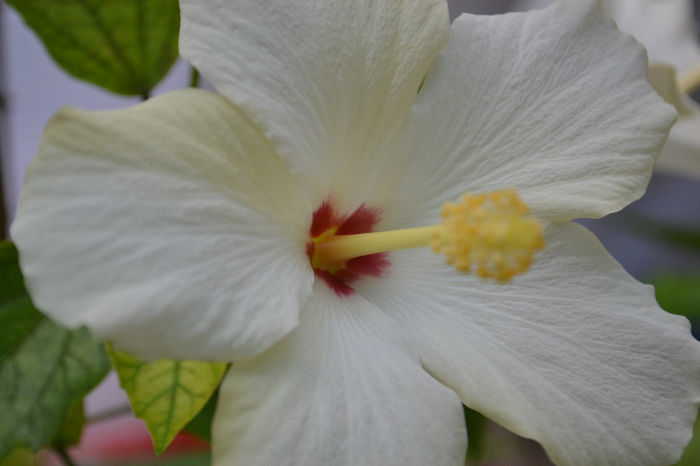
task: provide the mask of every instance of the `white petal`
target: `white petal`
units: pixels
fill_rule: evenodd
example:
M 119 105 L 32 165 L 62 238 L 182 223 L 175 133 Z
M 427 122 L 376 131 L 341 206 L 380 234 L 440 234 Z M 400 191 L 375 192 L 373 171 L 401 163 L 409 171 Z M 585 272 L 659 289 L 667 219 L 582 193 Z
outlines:
M 12 234 L 18 245 L 23 272 L 37 306 L 58 322 L 71 327 L 86 325 L 99 337 L 110 339 L 117 346 L 144 358 L 190 358 L 228 361 L 265 350 L 297 325 L 299 311 L 308 299 L 313 278 L 304 249 L 305 236 L 312 212 L 266 138 L 227 100 L 213 93 L 191 90 L 167 94 L 126 110 L 107 112 L 89 112 L 68 108 L 58 113 L 47 126 L 37 157 L 28 172 Z
M 275 144 L 278 151 L 317 203 L 334 193 L 338 203 L 350 206 L 368 200 L 368 194 L 386 187 L 390 177 L 399 178 L 400 170 L 394 169 L 395 157 L 404 158 L 400 151 L 393 148 L 392 142 L 416 96 L 419 85 L 434 57 L 447 40 L 450 23 L 445 0 L 336 0 L 316 1 L 266 0 L 208 1 L 182 0 L 181 51 L 218 90 L 243 108 Z
M 678 112 L 680 119 L 693 115 L 692 101 L 680 88 L 676 68 L 671 65 L 659 63 L 650 63 L 648 71 L 648 80 L 656 92 L 668 103 L 674 106 Z
M 362 295 L 403 323 L 419 343 L 422 363 L 434 376 L 459 393 L 463 402 L 521 435 L 541 442 L 554 462 L 563 465 L 665 465 L 675 462 L 690 439 L 700 397 L 700 344 L 691 337 L 687 319 L 663 312 L 656 304 L 652 288 L 635 282 L 607 253 L 594 236 L 583 227 L 572 223 L 550 227 L 547 246 L 530 271 L 508 284 L 488 282 L 457 273 L 426 249 L 391 254 L 392 274 L 385 278 L 363 281 L 356 287 Z
M 657 164 L 657 168 L 661 170 L 679 175 L 700 178 L 700 106 L 688 98 L 685 100 L 686 106 L 693 112 L 685 118 L 680 118 L 672 128 L 667 142 L 663 149 L 662 153 Z
M 619 32 L 590 0 L 572 2 L 561 1 L 544 10 L 493 16 L 463 15 L 453 23 L 450 43 L 437 58 L 414 107 L 415 112 L 406 132 L 416 141 L 397 207 L 385 209 L 395 214 L 394 224 L 413 223 L 436 213 L 443 202 L 456 200 L 465 191 L 477 192 L 515 187 L 539 215 L 561 220 L 579 217 L 597 217 L 619 209 L 643 194 L 655 160 L 676 114 L 652 89 L 646 79 L 646 58 L 642 48 L 627 35 Z
M 357 295 L 339 299 L 320 282 L 314 287 L 314 294 L 298 328 L 276 347 L 256 358 L 235 363 L 228 372 L 221 387 L 213 429 L 213 452 L 215 465 L 364 465 L 463 465 L 466 448 L 466 434 L 461 403 L 455 393 L 443 386 L 423 370 L 417 357 L 400 333 L 397 325 L 379 310 Z
M 652 85 L 668 102 L 676 106 L 681 117 L 692 116 L 693 110 L 687 102 L 688 99 L 679 88 L 676 72 L 682 74 L 700 66 L 700 48 L 693 13 L 693 3 L 689 0 L 607 0 L 605 4 L 621 29 L 631 34 L 647 48 L 650 62 L 649 80 Z
M 650 61 L 668 63 L 673 65 L 682 72 L 700 63 L 700 47 L 696 33 L 693 12 L 693 2 L 689 0 L 606 0 L 606 5 L 622 30 L 631 34 L 647 48 Z

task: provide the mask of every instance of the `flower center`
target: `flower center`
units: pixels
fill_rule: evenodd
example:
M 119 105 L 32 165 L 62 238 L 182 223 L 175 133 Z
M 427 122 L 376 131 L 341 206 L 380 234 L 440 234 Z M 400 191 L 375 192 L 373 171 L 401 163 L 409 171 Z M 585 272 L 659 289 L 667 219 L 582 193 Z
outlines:
M 363 254 L 333 261 L 332 263 L 321 263 L 316 252 L 319 245 L 323 244 L 338 236 L 347 237 L 371 232 L 380 219 L 380 209 L 368 208 L 363 204 L 350 215 L 340 215 L 335 211 L 331 200 L 326 200 L 313 214 L 310 230 L 310 240 L 307 244 L 306 251 L 314 270 L 315 275 L 322 280 L 341 297 L 353 294 L 355 290 L 349 285 L 363 276 L 381 276 L 390 265 L 386 254 L 382 252 Z
M 323 273 L 339 279 L 354 261 L 365 258 L 374 262 L 376 267 L 370 275 L 379 275 L 388 264 L 388 260 L 381 253 L 399 249 L 428 246 L 436 253 L 444 254 L 448 264 L 465 273 L 473 271 L 480 277 L 506 282 L 515 276 L 528 270 L 537 251 L 544 248 L 543 227 L 539 220 L 529 215 L 529 208 L 519 197 L 515 190 L 503 190 L 480 194 L 466 193 L 458 203 L 448 203 L 443 206 L 442 215 L 443 223 L 439 225 L 382 232 L 370 232 L 378 219 L 378 213 L 363 206 L 341 223 L 334 221 L 329 203 L 325 203 L 315 212 L 311 232 L 312 241 L 306 251 L 317 274 Z M 350 277 L 355 279 L 360 277 L 356 274 Z

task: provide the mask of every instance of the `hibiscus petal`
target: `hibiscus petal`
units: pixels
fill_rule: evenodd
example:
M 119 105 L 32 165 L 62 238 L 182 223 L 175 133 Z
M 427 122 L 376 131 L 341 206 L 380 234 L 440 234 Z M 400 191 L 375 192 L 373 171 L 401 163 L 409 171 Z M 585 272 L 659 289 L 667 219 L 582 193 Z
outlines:
M 456 394 L 439 383 L 423 370 L 417 357 L 393 321 L 358 295 L 340 299 L 319 281 L 298 328 L 277 346 L 256 358 L 235 363 L 222 383 L 213 429 L 214 464 L 284 465 L 463 465 L 466 448 L 466 434 L 462 407 Z
M 582 226 L 571 223 L 551 227 L 547 236 L 548 246 L 528 272 L 507 285 L 489 282 L 458 273 L 440 263 L 442 259 L 424 249 L 391 254 L 392 272 L 388 277 L 364 281 L 357 285 L 358 292 L 401 322 L 416 339 L 424 366 L 436 377 L 461 395 L 462 401 L 519 434 L 539 441 L 555 463 L 569 465 L 670 464 L 677 460 L 691 436 L 700 396 L 700 344 L 691 337 L 687 319 L 663 312 L 656 304 L 652 288 L 637 283 L 609 256 L 595 237 Z
M 694 102 L 679 88 L 678 78 L 676 68 L 670 65 L 659 63 L 650 63 L 648 71 L 648 80 L 656 92 L 668 103 L 675 107 L 679 115 L 680 120 L 686 117 L 692 116 L 694 111 L 693 107 Z
M 656 167 L 660 170 L 673 173 L 677 175 L 700 177 L 700 106 L 688 98 L 685 103 L 687 107 L 691 110 L 691 114 L 685 118 L 681 118 L 671 129 L 671 133 Z
M 601 216 L 621 208 L 644 193 L 654 163 L 676 113 L 656 95 L 646 80 L 646 57 L 641 46 L 615 28 L 611 20 L 605 17 L 591 0 L 573 2 L 561 1 L 544 10 L 493 16 L 462 15 L 453 23 L 451 41 L 437 59 L 418 98 L 407 132 L 416 141 L 408 171 L 398 197 L 400 205 L 385 209 L 396 216 L 386 224 L 420 223 L 428 216 L 435 217 L 442 203 L 455 200 L 465 191 L 479 192 L 515 187 L 539 215 L 558 220 Z
M 399 177 L 401 172 L 395 168 L 395 159 L 404 155 L 392 143 L 416 96 L 420 84 L 432 60 L 447 41 L 450 26 L 445 0 L 337 0 L 315 1 L 268 0 L 206 1 L 182 0 L 181 51 L 218 90 L 243 108 L 275 144 L 278 151 L 318 205 L 332 193 L 343 211 L 351 211 L 362 202 L 380 203 L 368 197 L 371 192 L 378 198 L 388 194 L 391 179 Z
M 228 361 L 265 350 L 297 325 L 299 311 L 308 298 L 314 278 L 305 253 L 305 237 L 311 217 L 311 207 L 301 196 L 295 183 L 265 137 L 227 100 L 211 92 L 190 90 L 167 94 L 132 108 L 108 112 L 89 112 L 68 108 L 58 113 L 47 126 L 37 157 L 28 172 L 12 234 L 18 245 L 23 272 L 37 306 L 58 322 L 71 327 L 86 325 L 99 337 L 110 339 L 118 347 L 146 359 L 161 357 Z
M 689 0 L 606 0 L 605 4 L 608 10 L 618 23 L 620 29 L 631 34 L 647 48 L 650 60 L 673 64 L 680 72 L 700 64 L 700 46 L 698 42 L 693 11 L 693 2 Z

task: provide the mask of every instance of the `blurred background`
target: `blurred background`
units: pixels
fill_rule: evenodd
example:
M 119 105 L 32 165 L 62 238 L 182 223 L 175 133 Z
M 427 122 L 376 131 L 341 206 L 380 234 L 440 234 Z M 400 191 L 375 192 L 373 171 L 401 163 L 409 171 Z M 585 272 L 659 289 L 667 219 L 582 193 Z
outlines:
M 620 212 L 599 220 L 583 221 L 632 275 L 642 281 L 657 285 L 657 298 L 668 311 L 688 314 L 697 333 L 700 305 L 700 172 L 682 174 L 658 170 L 655 174 L 644 197 Z M 4 2 L 0 2 L 0 179 L 0 223 L 5 238 L 14 214 L 25 170 L 36 152 L 43 129 L 49 118 L 62 106 L 69 105 L 90 109 L 111 109 L 133 105 L 141 100 L 137 97 L 122 97 L 72 77 L 54 63 L 33 31 L 27 27 L 17 13 Z M 89 423 L 80 445 L 70 453 L 78 465 L 155 464 L 199 465 L 209 463 L 206 443 L 193 435 L 181 435 L 160 460 L 153 455 L 150 439 L 143 423 L 129 415 L 127 398 L 119 387 L 115 375 L 111 375 L 86 399 L 86 413 Z M 470 464 L 503 465 L 549 464 L 538 444 L 522 439 L 470 412 L 468 413 L 471 447 L 477 451 L 471 455 Z M 464 12 L 479 14 L 493 14 L 545 5 L 548 1 L 498 0 L 449 0 L 450 12 L 453 18 Z M 184 60 L 179 60 L 155 90 L 154 95 L 187 86 L 190 80 L 190 68 Z M 39 457 L 17 456 L 5 464 L 63 464 L 48 453 Z M 700 10 L 696 2 L 694 14 L 690 19 L 696 24 Z

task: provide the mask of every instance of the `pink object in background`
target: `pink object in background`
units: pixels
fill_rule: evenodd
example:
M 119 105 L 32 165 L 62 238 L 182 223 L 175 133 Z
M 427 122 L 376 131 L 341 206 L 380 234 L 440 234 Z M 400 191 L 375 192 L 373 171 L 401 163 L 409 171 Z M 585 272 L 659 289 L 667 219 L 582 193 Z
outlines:
M 203 452 L 208 452 L 209 444 L 191 435 L 179 433 L 163 455 L 157 456 L 153 453 L 153 445 L 149 434 L 143 422 L 127 414 L 110 420 L 90 425 L 85 430 L 80 445 L 69 450 L 70 458 L 77 464 L 94 465 L 147 463 L 159 459 Z M 45 466 L 64 466 L 63 462 L 53 455 L 48 455 L 42 463 Z

